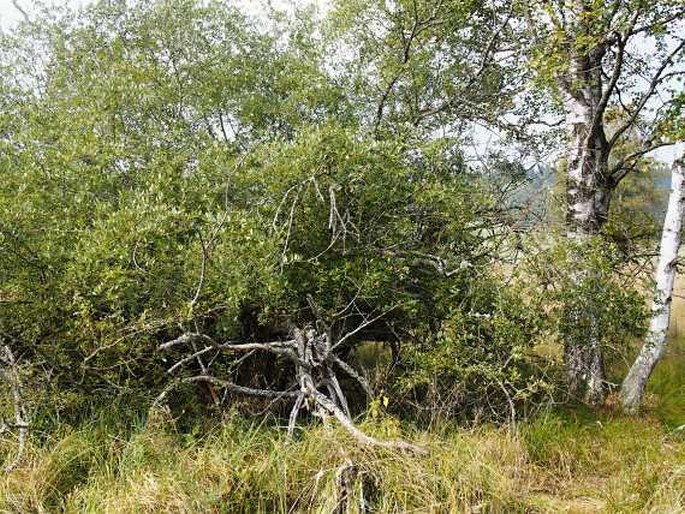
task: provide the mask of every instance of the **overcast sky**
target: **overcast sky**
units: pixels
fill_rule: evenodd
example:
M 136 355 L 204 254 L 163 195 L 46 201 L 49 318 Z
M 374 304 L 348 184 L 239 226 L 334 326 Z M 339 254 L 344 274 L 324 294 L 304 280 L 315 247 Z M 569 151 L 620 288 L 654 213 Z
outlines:
M 13 26 L 22 19 L 22 14 L 13 4 L 12 0 L 0 0 L 0 27 L 5 28 L 5 29 Z M 35 2 L 32 0 L 15 0 L 15 3 L 23 10 L 30 14 L 32 12 Z M 49 3 L 62 5 L 66 4 L 76 6 L 84 5 L 90 2 L 87 0 L 54 0 Z

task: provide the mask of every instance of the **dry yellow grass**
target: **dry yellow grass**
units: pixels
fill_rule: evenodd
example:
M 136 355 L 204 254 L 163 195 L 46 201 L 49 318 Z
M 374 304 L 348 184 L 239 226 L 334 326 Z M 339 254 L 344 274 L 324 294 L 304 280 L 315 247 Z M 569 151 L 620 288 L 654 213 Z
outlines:
M 251 425 L 237 417 L 203 438 L 194 439 L 176 433 L 171 423 L 144 424 L 124 441 L 101 425 L 60 435 L 40 446 L 32 446 L 25 464 L 15 473 L 0 480 L 0 512 L 185 513 L 226 512 L 333 512 L 340 500 L 337 478 L 346 463 L 353 463 L 355 471 L 346 512 L 361 512 L 362 501 L 378 513 L 527 512 L 551 513 L 562 512 L 681 512 L 685 498 L 685 439 L 650 418 L 627 418 L 607 414 L 597 417 L 579 411 L 542 417 L 509 430 L 486 427 L 471 431 L 447 426 L 435 428 L 432 432 L 402 431 L 394 419 L 366 421 L 364 428 L 380 437 L 408 436 L 431 448 L 429 456 L 419 457 L 362 447 L 335 427 L 310 427 L 297 442 L 287 439 L 279 429 Z

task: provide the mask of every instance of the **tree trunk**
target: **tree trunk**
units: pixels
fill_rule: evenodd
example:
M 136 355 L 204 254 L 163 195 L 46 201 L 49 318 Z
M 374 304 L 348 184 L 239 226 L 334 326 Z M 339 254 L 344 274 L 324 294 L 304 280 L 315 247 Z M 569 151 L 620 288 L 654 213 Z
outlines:
M 576 58 L 572 64 L 569 77 L 563 85 L 569 146 L 567 152 L 567 208 L 566 217 L 567 237 L 573 241 L 581 242 L 598 233 L 607 219 L 612 189 L 609 179 L 609 160 L 610 148 L 604 131 L 601 101 L 602 97 L 601 70 L 602 49 L 594 53 Z M 586 331 L 567 334 L 565 342 L 565 362 L 570 392 L 575 395 L 584 394 L 584 399 L 591 404 L 600 404 L 604 397 L 604 375 L 599 328 L 592 304 L 572 307 L 568 313 L 572 325 L 588 327 Z M 577 255 L 573 281 L 578 285 L 589 278 L 590 270 L 585 269 L 582 257 Z
M 676 265 L 680 244 L 680 236 L 685 204 L 684 192 L 685 186 L 685 157 L 675 162 L 672 169 L 671 191 L 661 237 L 659 260 L 656 272 L 656 288 L 653 301 L 652 316 L 648 333 L 640 353 L 634 362 L 623 382 L 620 394 L 622 404 L 625 410 L 632 413 L 637 411 L 642 401 L 647 382 L 655 366 L 664 354 L 666 346 L 666 338 L 672 302 L 672 294 L 676 271 Z

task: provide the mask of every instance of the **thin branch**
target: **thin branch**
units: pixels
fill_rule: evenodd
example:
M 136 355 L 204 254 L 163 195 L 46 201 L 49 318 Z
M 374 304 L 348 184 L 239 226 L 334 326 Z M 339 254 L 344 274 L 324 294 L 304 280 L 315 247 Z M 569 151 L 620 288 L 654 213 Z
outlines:
M 633 126 L 639 115 L 649 100 L 655 93 L 658 87 L 664 79 L 663 74 L 666 69 L 672 64 L 673 58 L 685 48 L 685 39 L 666 57 L 652 77 L 648 88 L 642 96 L 640 100 L 630 116 L 618 129 L 611 138 L 608 143 L 609 148 L 613 147 L 626 130 Z
M 685 14 L 685 8 L 673 12 L 674 13 L 667 17 L 656 21 L 652 23 L 640 26 L 632 29 L 629 33 L 630 36 L 636 35 L 643 32 L 647 32 L 659 26 L 665 25 L 673 21 L 681 19 Z
M 225 127 L 222 114 L 223 113 L 219 112 L 218 115 L 220 126 L 224 139 L 225 143 L 230 143 Z
M 360 325 L 353 330 L 349 332 L 335 343 L 332 347 L 331 350 L 335 349 L 344 343 L 345 341 L 365 328 L 389 313 L 398 307 L 400 305 L 396 305 L 375 317 L 369 320 L 366 320 Z
M 184 358 L 176 363 L 168 369 L 167 373 L 173 373 L 182 366 L 193 360 L 214 350 L 227 350 L 239 352 L 251 352 L 257 350 L 269 351 L 274 353 L 287 355 L 290 357 L 294 357 L 292 350 L 293 346 L 291 341 L 283 342 L 259 343 L 249 343 L 239 344 L 231 343 L 219 344 L 203 348 Z
M 180 379 L 177 383 L 209 383 L 226 389 L 232 392 L 252 396 L 271 398 L 297 398 L 300 394 L 299 392 L 287 391 L 277 391 L 273 390 L 252 388 L 238 385 L 232 382 L 205 375 L 197 375 L 199 376 L 188 377 Z
M 634 170 L 638 159 L 643 156 L 658 148 L 675 144 L 672 141 L 650 144 L 650 145 L 638 151 L 632 153 L 622 159 L 612 167 L 609 175 L 612 184 L 617 185 L 628 174 L 633 170 Z M 627 165 L 632 162 L 630 166 Z
M 299 392 L 289 416 L 288 428 L 287 432 L 289 437 L 293 437 L 296 424 L 297 417 L 303 405 L 305 397 L 303 393 Z
M 376 112 L 374 123 L 374 131 L 377 132 L 380 126 L 384 112 L 385 106 L 390 95 L 396 84 L 405 70 L 405 66 L 409 62 L 411 49 L 414 39 L 418 33 L 420 24 L 418 13 L 416 9 L 416 4 L 414 4 L 414 20 L 408 36 L 405 40 L 404 35 L 404 31 L 401 27 L 401 35 L 405 42 L 402 54 L 399 71 L 394 76 L 388 84 L 382 94 Z
M 196 289 L 195 294 L 190 303 L 191 310 L 196 304 L 199 298 L 202 288 L 204 280 L 208 255 L 206 247 L 204 241 L 200 232 L 198 232 L 199 237 L 201 245 L 202 252 L 202 256 L 200 276 L 198 282 Z
M 475 84 L 475 82 L 485 70 L 491 58 L 494 56 L 496 44 L 500 35 L 508 25 L 512 17 L 513 3 L 512 3 L 504 21 L 492 34 L 489 40 L 485 50 L 479 67 L 474 74 L 473 73 L 466 85 L 462 89 L 464 92 Z
M 351 366 L 335 355 L 331 354 L 333 362 L 337 365 L 344 371 L 352 378 L 356 380 L 370 399 L 374 397 L 374 393 L 372 389 L 366 380 L 351 367 Z
M 206 366 L 201 355 L 196 355 L 196 360 L 201 370 L 203 375 L 208 375 L 209 371 L 208 366 Z M 220 404 L 220 401 L 216 394 L 215 390 L 209 385 L 208 389 L 216 407 Z M 197 347 L 195 341 L 191 340 L 190 344 L 193 351 L 197 353 Z M 197 322 L 194 320 L 196 331 L 200 331 L 197 326 Z
M 13 5 L 20 13 L 23 17 L 26 23 L 30 22 L 30 19 L 28 14 L 20 5 L 18 1 L 19 0 L 11 0 Z
M 355 439 L 364 444 L 394 450 L 398 449 L 419 455 L 427 455 L 428 451 L 424 448 L 401 440 L 382 441 L 367 435 L 354 425 L 352 421 L 337 405 L 324 395 L 310 385 L 306 392 L 320 407 L 335 417 L 338 421 Z
M 160 350 L 165 350 L 173 347 L 178 345 L 190 343 L 191 339 L 202 340 L 206 341 L 210 344 L 215 347 L 219 345 L 216 341 L 210 337 L 204 334 L 198 333 L 184 333 L 179 337 L 161 344 L 159 347 Z
M 625 53 L 625 48 L 628 41 L 628 36 L 622 38 L 619 34 L 618 38 L 616 55 L 609 83 L 603 92 L 600 100 L 596 108 L 592 122 L 590 131 L 588 131 L 588 140 L 594 137 L 603 119 L 607 105 L 622 73 Z
M 214 346 L 210 346 L 202 349 L 203 350 L 196 351 L 191 355 L 177 362 L 166 371 L 171 374 L 181 367 L 194 359 L 212 351 L 216 351 L 218 349 Z
M 347 400 L 341 388 L 336 376 L 330 368 L 326 368 L 327 374 L 326 372 L 327 377 L 325 381 L 329 392 L 329 397 L 335 401 L 333 402 L 340 406 L 345 415 L 349 418 L 351 416 Z
M 265 350 L 283 349 L 288 348 L 293 348 L 294 340 L 279 341 L 275 341 L 263 343 L 238 343 L 234 342 L 218 343 L 210 337 L 201 333 L 185 333 L 177 338 L 162 344 L 158 348 L 162 351 L 181 344 L 185 344 L 195 340 L 203 340 L 208 342 L 214 349 L 228 349 L 236 351 Z

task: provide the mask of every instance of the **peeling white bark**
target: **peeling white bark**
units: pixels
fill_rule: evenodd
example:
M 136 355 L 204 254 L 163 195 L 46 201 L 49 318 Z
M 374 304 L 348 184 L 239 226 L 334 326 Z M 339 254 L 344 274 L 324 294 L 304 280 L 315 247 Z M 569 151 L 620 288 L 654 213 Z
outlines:
M 567 206 L 566 219 L 568 240 L 581 241 L 599 232 L 607 217 L 611 191 L 608 181 L 608 160 L 610 150 L 601 120 L 596 114 L 601 98 L 601 77 L 594 76 L 594 69 L 600 69 L 592 65 L 591 57 L 585 56 L 572 62 L 570 80 L 562 85 L 566 115 L 566 126 L 568 134 L 567 163 Z M 565 343 L 565 361 L 570 392 L 574 395 L 584 392 L 584 400 L 592 404 L 602 403 L 604 396 L 604 375 L 599 330 L 595 313 L 583 308 L 577 307 L 568 313 L 572 324 L 579 325 L 583 319 L 590 328 L 585 334 L 568 334 Z M 579 256 L 578 269 L 572 278 L 578 284 L 587 279 L 587 273 Z M 571 88 L 567 84 L 581 84 L 584 86 Z
M 596 233 L 604 222 L 608 211 L 610 189 L 606 181 L 609 175 L 608 162 L 610 148 L 608 146 L 602 125 L 593 128 L 595 106 L 585 98 L 593 98 L 593 93 L 589 91 L 580 96 L 567 94 L 565 99 L 566 123 L 569 140 L 567 151 L 567 234 L 572 239 L 581 239 L 586 235 Z
M 666 335 L 668 328 L 672 302 L 672 294 L 676 273 L 676 266 L 680 243 L 680 237 L 685 205 L 685 156 L 674 163 L 672 170 L 671 189 L 666 216 L 663 227 L 658 264 L 655 277 L 656 283 L 652 309 L 652 316 L 648 333 L 641 351 L 623 382 L 620 395 L 624 409 L 629 412 L 635 412 L 641 404 L 647 382 L 655 366 L 663 356 L 666 348 Z

